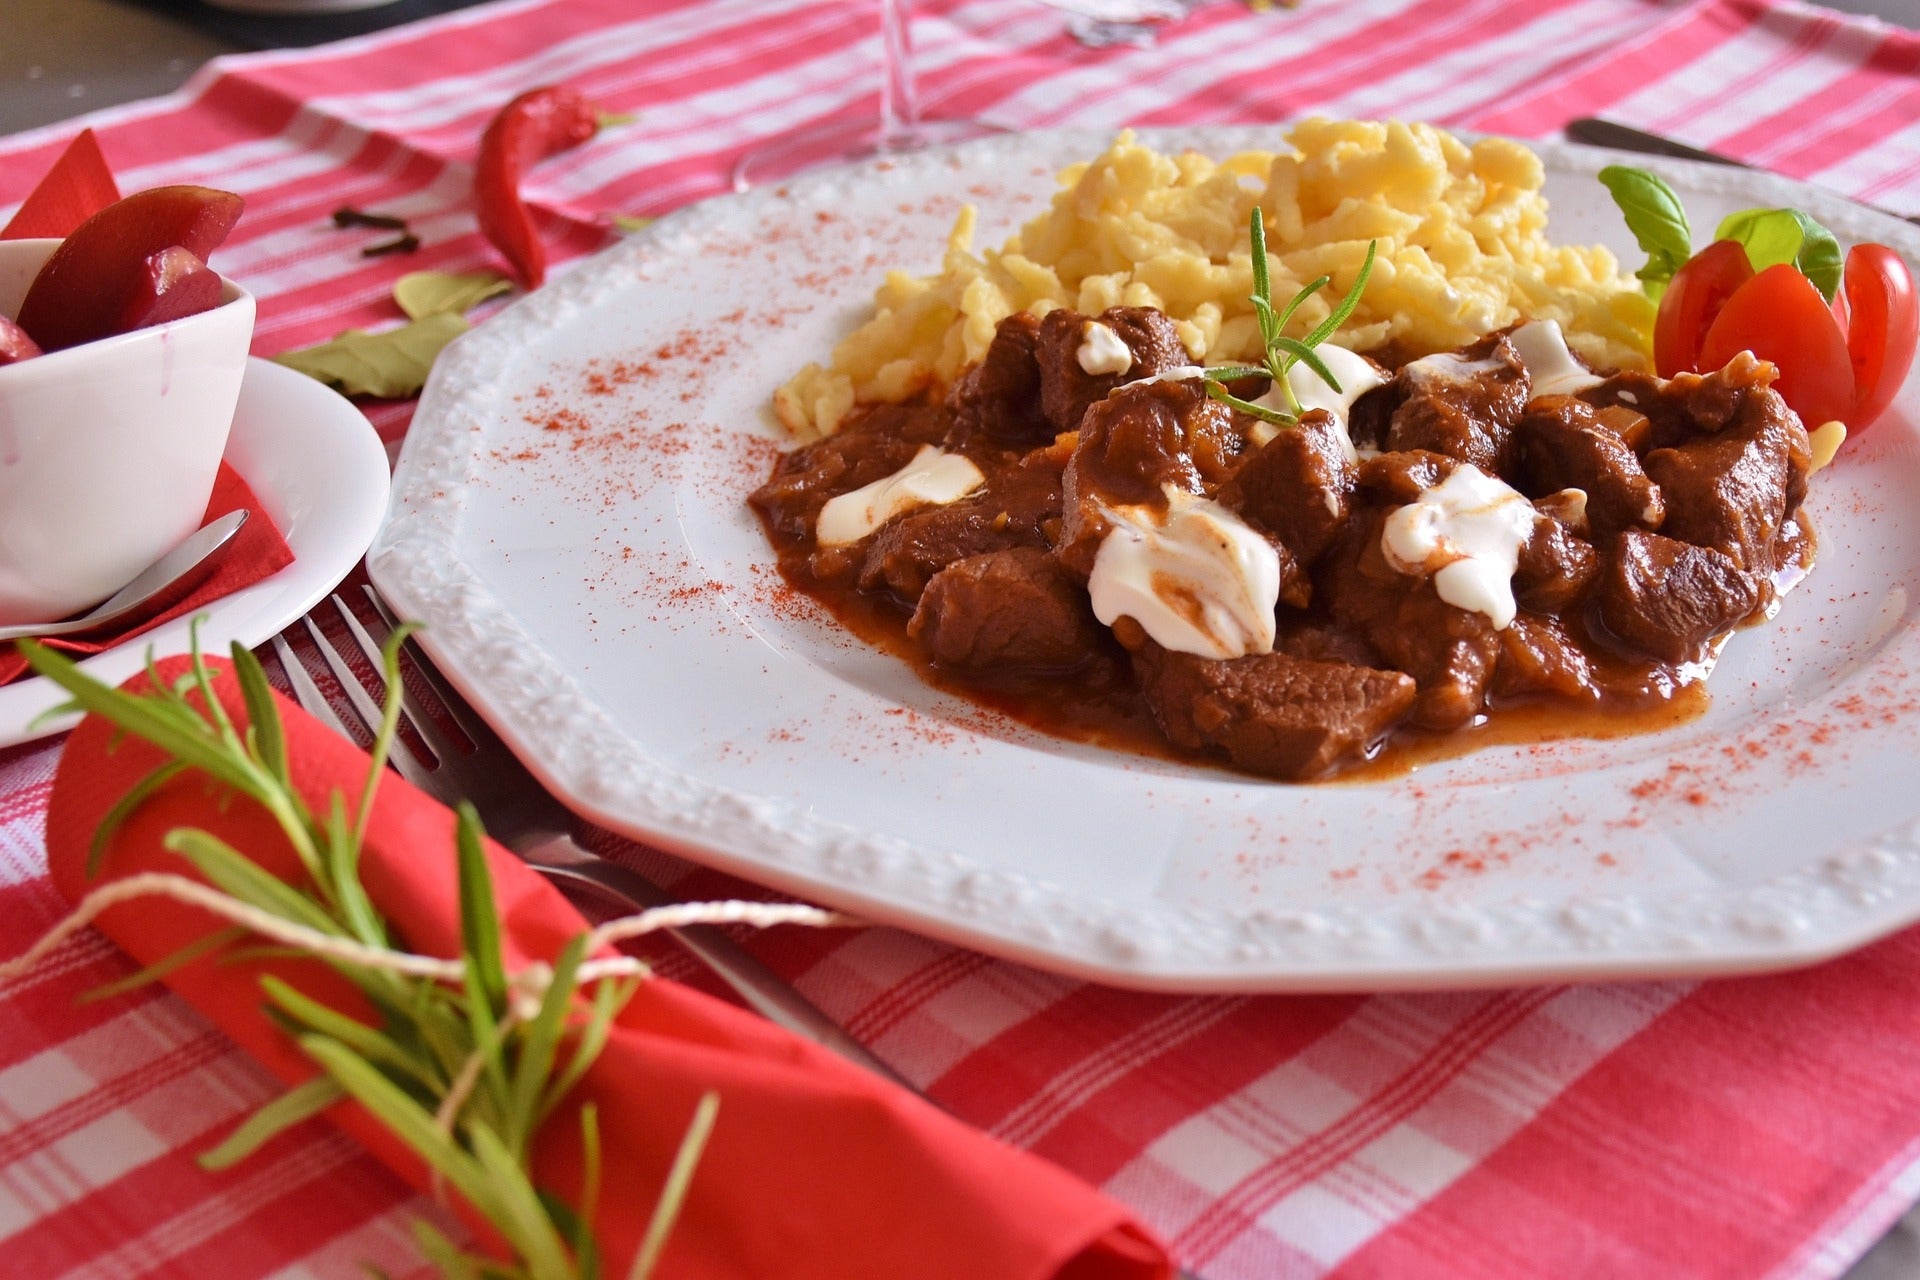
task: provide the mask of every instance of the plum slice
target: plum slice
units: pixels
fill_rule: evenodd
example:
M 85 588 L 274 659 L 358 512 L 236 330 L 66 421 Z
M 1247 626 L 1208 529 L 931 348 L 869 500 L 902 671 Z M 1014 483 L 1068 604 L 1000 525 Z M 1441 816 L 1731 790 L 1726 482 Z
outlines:
M 23 328 L 5 316 L 0 314 L 0 367 L 42 354 L 39 347 Z
M 156 316 L 141 323 L 153 323 L 191 313 L 163 303 L 162 292 L 184 286 L 181 304 L 192 298 L 207 299 L 205 284 L 191 284 L 193 274 L 178 257 L 155 266 L 153 259 L 176 247 L 191 255 L 205 272 L 205 259 L 227 236 L 244 207 L 240 196 L 202 186 L 159 187 L 126 197 L 89 218 L 52 253 L 35 278 L 21 306 L 17 323 L 46 351 L 60 350 L 126 331 L 128 317 Z M 207 306 L 218 300 L 217 276 L 215 287 Z

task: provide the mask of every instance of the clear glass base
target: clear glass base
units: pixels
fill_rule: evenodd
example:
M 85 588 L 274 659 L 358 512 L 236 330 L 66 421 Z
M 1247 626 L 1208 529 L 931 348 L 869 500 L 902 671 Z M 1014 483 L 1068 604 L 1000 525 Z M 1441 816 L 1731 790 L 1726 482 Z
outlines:
M 927 147 L 956 143 L 1007 132 L 998 126 L 970 120 L 921 120 L 912 129 L 885 132 L 877 120 L 832 122 L 787 134 L 741 155 L 731 174 L 735 192 L 775 183 L 811 169 L 915 151 Z

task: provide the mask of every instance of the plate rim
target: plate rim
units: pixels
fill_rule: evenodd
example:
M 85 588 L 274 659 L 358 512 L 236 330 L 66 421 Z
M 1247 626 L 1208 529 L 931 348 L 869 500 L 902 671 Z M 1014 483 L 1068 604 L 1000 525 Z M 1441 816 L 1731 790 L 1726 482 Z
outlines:
M 359 474 L 351 481 L 309 489 L 305 483 L 273 490 L 250 474 L 246 479 L 263 501 L 285 508 L 288 501 L 314 497 L 328 504 L 317 520 L 295 520 L 282 531 L 296 559 L 276 573 L 214 602 L 201 614 L 200 641 L 207 652 L 224 652 L 233 641 L 254 648 L 308 612 L 356 566 L 384 520 L 391 489 L 386 450 L 370 420 L 350 401 L 305 375 L 261 357 L 249 355 L 234 427 L 240 432 L 250 383 L 274 420 L 247 421 L 244 446 L 265 441 L 268 451 L 296 449 L 329 455 L 329 475 Z M 32 722 L 65 699 L 60 690 L 43 677 L 31 677 L 0 688 L 0 750 L 61 734 L 78 722 L 78 715 Z M 96 678 L 116 684 L 143 666 L 147 652 L 186 652 L 189 620 L 183 617 L 81 661 L 80 668 Z M 310 482 L 316 472 L 303 468 L 295 474 Z
M 1823 864 L 1727 892 L 1725 888 L 1648 904 L 1624 895 L 1584 895 L 1578 910 L 1549 902 L 1512 903 L 1497 910 L 1431 912 L 1425 928 L 1387 938 L 1364 922 L 1330 920 L 1303 913 L 1168 908 L 1158 915 L 1130 904 L 1063 897 L 1046 884 L 963 860 L 934 847 L 865 838 L 859 830 L 811 828 L 781 805 L 662 767 L 605 715 L 564 671 L 535 670 L 516 649 L 527 637 L 455 552 L 461 516 L 452 498 L 471 474 L 457 447 L 468 428 L 455 425 L 488 403 L 488 368 L 518 328 L 558 324 L 612 292 L 622 265 L 648 247 L 695 235 L 721 214 L 776 198 L 798 200 L 876 166 L 854 166 L 679 210 L 515 305 L 454 344 L 433 372 L 398 464 L 391 517 L 369 550 L 369 575 L 393 604 L 430 625 L 420 638 L 433 658 L 539 777 L 578 813 L 611 829 L 774 888 L 807 895 L 948 941 L 1066 974 L 1128 987 L 1179 992 L 1331 991 L 1466 987 L 1616 978 L 1704 976 L 1798 966 L 1838 954 L 1920 919 L 1920 822 L 1908 821 L 1835 854 Z M 1920 257 L 1920 232 L 1887 215 L 1778 175 L 1636 156 L 1649 169 L 1683 177 L 1688 185 L 1799 203 L 1845 234 L 1891 240 Z M 1098 155 L 1115 130 L 1061 130 L 993 138 L 886 161 L 889 182 L 1010 146 Z M 1140 138 L 1164 149 L 1198 140 L 1217 151 L 1274 141 L 1282 125 L 1137 130 Z M 562 759 L 539 740 L 558 725 L 597 744 L 630 749 L 621 770 L 582 769 L 579 750 Z M 1588 171 L 1622 153 L 1568 143 L 1528 141 L 1545 164 Z M 902 884 L 917 877 L 949 894 L 945 905 L 864 886 Z M 503 670 L 516 674 L 509 693 L 483 674 Z M 954 893 L 971 904 L 956 912 Z

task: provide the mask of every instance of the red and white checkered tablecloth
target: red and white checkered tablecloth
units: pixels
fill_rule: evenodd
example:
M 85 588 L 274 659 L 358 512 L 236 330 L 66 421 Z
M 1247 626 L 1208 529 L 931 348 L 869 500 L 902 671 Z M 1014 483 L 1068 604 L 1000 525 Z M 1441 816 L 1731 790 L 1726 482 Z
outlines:
M 1208 1280 L 1309 1276 L 1612 1277 L 1836 1276 L 1920 1194 L 1920 929 L 1810 971 L 1746 980 L 1370 997 L 1176 998 L 1126 993 L 1025 969 L 892 930 L 776 933 L 750 945 L 855 1033 L 962 1118 L 1064 1165 L 1122 1200 Z M 220 262 L 260 297 L 256 352 L 269 353 L 393 318 L 387 289 L 402 270 L 487 264 L 468 203 L 469 162 L 487 116 L 516 90 L 562 80 L 639 120 L 538 168 L 532 190 L 568 259 L 604 244 L 609 214 L 656 214 L 723 191 L 738 153 L 798 124 L 876 110 L 878 36 L 874 0 L 511 0 L 322 50 L 219 60 L 176 97 L 90 116 L 124 188 L 197 181 L 242 192 L 249 210 Z M 1920 211 L 1920 36 L 1799 4 L 1761 0 L 1305 0 L 1293 11 L 1209 3 L 1149 49 L 1088 50 L 1065 35 L 1062 14 L 1030 0 L 930 0 L 915 19 L 926 110 L 1016 127 L 1264 121 L 1310 113 L 1415 118 L 1521 136 L 1548 136 L 1574 115 L 1607 114 L 1907 212 Z M 429 1207 L 329 1128 L 310 1124 L 226 1175 L 201 1173 L 192 1157 L 273 1091 L 266 1077 L 179 1001 L 152 989 L 84 1005 L 75 998 L 131 966 L 92 934 L 0 994 L 0 1276 L 347 1277 L 363 1262 L 413 1274 L 406 1222 Z M 55 743 L 0 752 L 0 950 L 16 951 L 63 912 L 46 875 L 42 840 Z M 341 203 L 405 214 L 427 246 L 408 260 L 365 259 L 326 222 Z M 71 125 L 0 140 L 0 221 L 57 153 Z M 693 896 L 735 892 L 721 877 L 640 850 L 627 852 Z M 385 435 L 404 432 L 405 405 L 373 411 Z M 689 961 L 662 952 L 668 974 L 701 983 Z

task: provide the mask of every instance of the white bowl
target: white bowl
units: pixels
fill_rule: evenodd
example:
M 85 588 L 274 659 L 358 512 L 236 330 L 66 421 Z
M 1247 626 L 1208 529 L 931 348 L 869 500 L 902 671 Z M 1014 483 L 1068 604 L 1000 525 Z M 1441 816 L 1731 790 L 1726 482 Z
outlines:
M 224 279 L 221 305 L 198 315 L 0 366 L 0 624 L 53 621 L 106 599 L 201 524 L 231 427 L 253 328 L 256 301 L 247 291 Z M 14 317 L 33 278 L 58 243 L 57 239 L 0 241 L 0 313 Z

